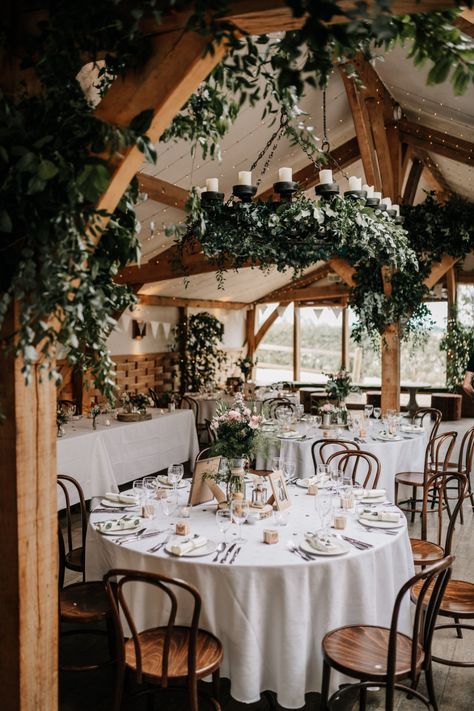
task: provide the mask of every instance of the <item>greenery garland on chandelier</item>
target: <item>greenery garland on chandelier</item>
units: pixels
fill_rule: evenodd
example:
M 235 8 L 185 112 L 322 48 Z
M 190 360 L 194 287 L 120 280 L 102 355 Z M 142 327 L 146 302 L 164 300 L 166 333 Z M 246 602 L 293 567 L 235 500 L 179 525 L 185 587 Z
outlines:
M 228 5 L 220 0 L 164 3 L 157 0 L 84 0 L 80 3 L 66 0 L 45 10 L 41 22 L 24 27 L 22 4 L 1 18 L 0 37 L 2 56 L 26 71 L 25 84 L 13 87 L 13 93 L 0 94 L 0 288 L 0 327 L 13 300 L 18 304 L 19 318 L 15 333 L 4 334 L 2 345 L 12 347 L 23 360 L 25 377 L 30 378 L 32 364 L 39 361 L 52 378 L 61 379 L 54 365 L 55 345 L 65 346 L 70 362 L 85 370 L 91 368 L 96 384 L 108 398 L 114 397 L 113 364 L 108 353 L 107 338 L 115 323 L 113 316 L 135 301 L 133 293 L 113 281 L 118 271 L 138 258 L 137 222 L 134 210 L 137 192 L 133 184 L 110 219 L 106 231 L 95 249 L 103 215 L 95 207 L 108 184 L 115 156 L 136 145 L 150 161 L 156 156 L 146 136 L 153 106 L 124 129 L 99 120 L 81 85 L 80 71 L 87 62 L 98 62 L 95 87 L 102 98 L 115 78 L 143 63 L 153 47 L 146 29 L 151 20 L 159 24 L 167 10 L 192 9 L 187 28 L 232 43 L 229 55 L 179 114 L 162 140 L 188 139 L 205 148 L 216 146 L 244 104 L 266 99 L 265 112 L 271 116 L 284 105 L 291 119 L 285 133 L 315 147 L 309 131 L 305 131 L 298 104 L 306 85 L 326 86 L 335 59 L 348 65 L 359 50 L 370 56 L 370 46 L 385 47 L 412 39 L 410 54 L 417 65 L 429 59 L 431 84 L 450 78 L 456 92 L 464 92 L 474 75 L 470 49 L 454 24 L 459 11 L 392 17 L 388 0 L 376 0 L 372 7 L 357 3 L 355 10 L 344 10 L 337 2 L 321 3 L 287 0 L 295 15 L 307 17 L 302 28 L 269 43 L 268 37 L 239 39 L 232 24 L 219 21 Z M 347 225 L 354 222 L 342 206 L 335 217 L 325 214 L 329 230 L 323 241 L 329 242 L 334 234 L 348 235 Z M 380 231 L 402 241 L 402 233 L 384 224 L 383 218 L 367 216 L 361 234 Z M 282 235 L 291 212 L 271 213 L 276 238 Z M 255 234 L 255 220 L 268 217 L 241 209 L 242 222 L 250 221 Z M 288 255 L 289 266 L 300 267 L 299 248 Z M 302 225 L 316 224 L 316 215 L 300 215 Z M 346 24 L 328 24 L 333 16 L 346 16 Z M 303 249 L 305 264 L 315 255 Z M 402 251 L 410 265 L 412 256 Z

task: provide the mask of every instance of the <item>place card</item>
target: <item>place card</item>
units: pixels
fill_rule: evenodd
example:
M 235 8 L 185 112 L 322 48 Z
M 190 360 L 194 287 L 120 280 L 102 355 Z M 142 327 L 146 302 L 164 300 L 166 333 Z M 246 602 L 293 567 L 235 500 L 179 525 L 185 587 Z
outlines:
M 279 511 L 289 507 L 291 505 L 283 473 L 280 469 L 269 473 L 268 478 L 270 482 L 272 490 L 272 497 L 268 500 L 267 504 L 273 504 Z

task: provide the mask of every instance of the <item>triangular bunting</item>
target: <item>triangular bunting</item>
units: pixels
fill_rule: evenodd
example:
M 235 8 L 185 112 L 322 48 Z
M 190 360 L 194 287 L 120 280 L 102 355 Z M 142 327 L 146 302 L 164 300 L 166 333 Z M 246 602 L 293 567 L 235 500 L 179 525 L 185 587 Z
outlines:
M 160 324 L 160 322 L 156 321 L 150 321 L 150 324 L 152 332 L 153 338 L 156 339 L 157 337 L 158 331 Z
M 167 322 L 163 322 L 162 325 L 166 341 L 168 338 L 170 333 L 171 327 L 171 323 Z

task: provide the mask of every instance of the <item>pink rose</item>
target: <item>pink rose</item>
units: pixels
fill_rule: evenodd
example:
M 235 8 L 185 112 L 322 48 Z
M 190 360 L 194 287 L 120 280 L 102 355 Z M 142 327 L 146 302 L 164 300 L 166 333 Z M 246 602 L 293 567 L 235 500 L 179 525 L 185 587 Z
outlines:
M 249 425 L 251 429 L 255 429 L 259 426 L 261 418 L 259 417 L 261 416 L 254 415 L 250 417 Z
M 240 413 L 236 410 L 235 410 L 232 409 L 227 412 L 227 419 L 232 420 L 236 420 L 240 419 Z

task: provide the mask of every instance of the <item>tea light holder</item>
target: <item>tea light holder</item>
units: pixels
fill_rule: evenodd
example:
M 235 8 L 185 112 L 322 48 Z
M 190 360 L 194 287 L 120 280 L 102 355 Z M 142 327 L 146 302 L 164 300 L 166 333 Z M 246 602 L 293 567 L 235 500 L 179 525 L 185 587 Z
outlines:
M 207 190 L 201 194 L 201 200 L 203 205 L 215 203 L 219 202 L 223 202 L 224 198 L 224 193 L 219 192 L 215 192 Z
M 178 521 L 177 523 L 176 521 L 176 526 L 175 531 L 176 535 L 185 536 L 189 535 L 190 531 L 190 528 L 188 523 L 183 521 Z
M 339 185 L 336 183 L 324 183 L 316 186 L 315 191 L 316 195 L 324 199 L 331 199 L 338 195 L 340 191 Z
M 250 203 L 255 195 L 257 191 L 257 187 L 252 185 L 241 184 L 233 185 L 232 191 L 234 196 L 235 196 L 245 203 Z
M 278 531 L 277 531 L 273 529 L 265 529 L 263 532 L 263 542 L 267 544 L 274 544 L 278 543 L 279 537 Z
M 366 191 L 361 189 L 362 190 L 348 190 L 344 192 L 344 197 L 346 198 L 355 199 L 366 200 L 367 198 L 367 193 Z
M 278 194 L 285 199 L 291 199 L 292 195 L 297 192 L 299 188 L 299 183 L 292 181 L 279 181 L 273 184 L 273 188 L 274 192 Z

